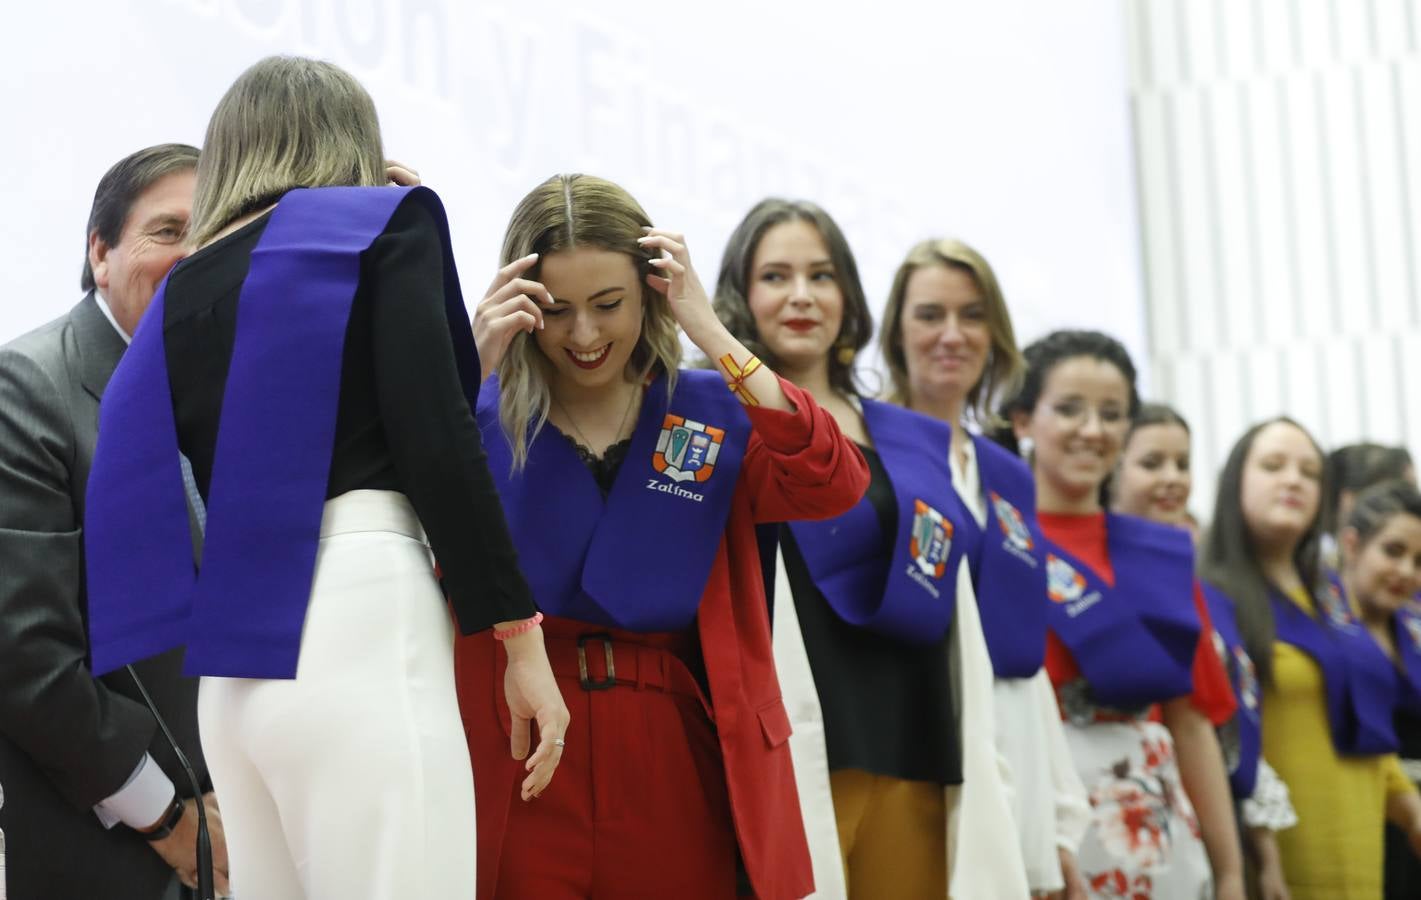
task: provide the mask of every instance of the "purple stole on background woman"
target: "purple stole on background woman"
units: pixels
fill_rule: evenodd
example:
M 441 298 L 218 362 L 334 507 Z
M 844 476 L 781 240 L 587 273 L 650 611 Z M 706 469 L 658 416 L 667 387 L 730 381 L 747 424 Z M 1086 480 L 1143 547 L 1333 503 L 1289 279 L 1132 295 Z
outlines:
M 1036 516 L 1034 477 L 1024 462 L 989 439 L 974 435 L 973 441 L 987 512 L 985 527 L 979 527 L 973 515 L 966 515 L 963 529 L 975 536 L 968 541 L 973 551 L 969 558 L 983 630 L 996 678 L 1030 678 L 1042 666 L 1046 648 L 1047 572 L 1042 534 Z
M 837 615 L 850 624 L 910 643 L 931 644 L 943 639 L 950 625 L 955 604 L 957 569 L 966 549 L 964 522 L 970 519 L 953 489 L 949 465 L 950 427 L 941 421 L 885 403 L 864 399 L 861 406 L 865 425 L 891 482 L 897 505 L 897 524 L 891 557 L 885 557 L 879 516 L 867 495 L 847 513 L 829 520 L 793 522 L 789 526 L 813 581 Z
M 1402 606 L 1392 617 L 1390 625 L 1397 653 L 1398 687 L 1398 701 L 1399 709 L 1413 716 L 1421 716 L 1421 595 Z M 1329 584 L 1342 598 L 1347 598 L 1339 572 L 1329 571 L 1327 575 Z M 1347 609 L 1352 610 L 1349 602 Z
M 458 283 L 443 208 L 428 188 L 299 188 L 282 197 L 255 248 L 239 299 L 236 331 L 216 443 L 201 571 L 195 571 L 164 342 L 165 279 L 109 384 L 101 406 L 99 437 L 88 487 L 85 542 L 90 640 L 94 672 L 101 673 L 186 643 L 185 674 L 262 678 L 294 678 L 312 581 L 333 449 L 346 327 L 360 277 L 360 258 L 406 198 L 427 207 L 442 235 L 446 315 L 465 392 L 472 404 L 480 366 Z
M 717 373 L 680 370 L 673 395 L 668 400 L 666 375 L 659 375 L 647 387 L 625 459 L 605 500 L 594 478 L 568 439 L 547 424 L 529 444 L 525 469 L 513 473 L 511 448 L 499 424 L 498 380 L 490 377 L 478 397 L 478 422 L 514 542 L 524 561 L 537 560 L 524 569 L 538 607 L 551 615 L 639 632 L 664 632 L 685 629 L 693 623 L 725 529 L 751 429 L 748 416 Z
M 1243 799 L 1251 797 L 1255 787 L 1261 748 L 1261 694 L 1255 666 L 1247 651 L 1238 627 L 1233 601 L 1212 584 L 1203 583 L 1202 588 L 1216 635 L 1216 645 L 1234 691 L 1237 709 L 1234 717 L 1219 729 L 1234 798 Z
M 1421 601 L 1414 599 L 1397 611 L 1393 617 L 1392 624 L 1400 664 L 1399 669 L 1400 682 L 1399 703 L 1403 710 L 1413 716 L 1421 716 Z
M 1192 692 L 1192 667 L 1201 625 L 1194 602 L 1193 551 L 1187 532 L 1181 529 L 1129 516 L 1106 513 L 1108 556 L 1115 577 L 1112 588 L 1089 567 L 1047 538 L 1048 625 L 1069 649 L 1087 682 L 1093 703 L 1121 710 L 1134 710 Z
M 1392 720 L 1398 697 L 1398 674 L 1390 659 L 1353 615 L 1343 591 L 1329 583 L 1315 598 L 1318 614 L 1315 618 L 1277 590 L 1270 591 L 1270 600 L 1274 613 L 1277 639 L 1299 648 L 1310 656 L 1321 670 L 1334 746 L 1339 753 L 1350 755 L 1373 755 L 1394 752 L 1399 745 Z

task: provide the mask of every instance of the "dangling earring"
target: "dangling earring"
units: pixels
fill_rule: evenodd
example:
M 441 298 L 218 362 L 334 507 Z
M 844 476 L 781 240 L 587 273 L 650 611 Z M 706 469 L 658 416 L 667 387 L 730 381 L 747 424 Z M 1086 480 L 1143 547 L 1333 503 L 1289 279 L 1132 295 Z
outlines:
M 1018 449 L 1020 457 L 1031 464 L 1035 447 L 1033 438 L 1028 437 L 1022 437 L 1018 439 Z
M 842 365 L 847 367 L 852 365 L 857 355 L 857 350 L 850 344 L 846 343 L 842 343 L 837 345 L 835 353 L 837 361 Z

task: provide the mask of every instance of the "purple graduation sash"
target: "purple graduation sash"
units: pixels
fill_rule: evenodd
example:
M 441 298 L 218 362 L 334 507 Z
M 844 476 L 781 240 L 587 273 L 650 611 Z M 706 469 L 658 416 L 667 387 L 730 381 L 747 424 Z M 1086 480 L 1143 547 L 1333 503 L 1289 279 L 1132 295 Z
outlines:
M 889 404 L 863 399 L 863 420 L 891 480 L 899 511 L 892 558 L 884 558 L 879 516 L 867 496 L 844 515 L 831 519 L 788 523 L 812 578 L 834 612 L 847 623 L 907 642 L 933 644 L 943 639 L 952 621 L 958 566 L 966 548 L 960 529 L 969 517 L 953 487 L 948 460 L 951 430 L 947 423 Z
M 1413 715 L 1421 715 L 1421 595 L 1396 611 L 1392 618 L 1391 626 L 1398 655 L 1398 700 L 1399 708 Z M 1346 597 L 1339 571 L 1329 569 L 1327 577 L 1329 583 L 1341 596 Z
M 1035 513 L 1035 480 L 1025 463 L 990 440 L 976 435 L 973 439 L 982 487 L 987 504 L 986 527 L 979 529 L 974 517 L 966 515 L 965 530 L 980 533 L 980 538 L 969 542 L 969 561 L 975 585 L 983 630 L 996 678 L 1030 678 L 1043 665 L 1046 645 L 1047 583 L 1043 539 Z
M 1393 617 L 1393 624 L 1400 665 L 1400 707 L 1413 716 L 1421 716 L 1421 602 L 1414 599 L 1399 609 Z
M 1187 694 L 1193 690 L 1192 667 L 1201 625 L 1194 603 L 1193 549 L 1186 531 L 1130 516 L 1106 513 L 1108 553 L 1116 581 L 1113 588 L 1092 570 L 1047 537 L 1048 625 L 1066 644 L 1090 687 L 1094 703 L 1128 711 Z
M 183 486 L 164 344 L 164 281 L 106 392 L 101 408 L 99 441 L 89 484 L 86 541 L 91 649 L 94 669 L 100 673 L 186 643 L 185 674 L 264 678 L 294 678 L 311 585 L 332 455 L 346 326 L 359 281 L 361 255 L 384 229 L 397 207 L 409 196 L 425 206 L 437 222 L 444 247 L 445 310 L 465 392 L 472 402 L 480 366 L 458 284 L 442 204 L 428 188 L 295 189 L 281 198 L 256 248 L 240 294 L 235 338 L 221 414 L 208 501 L 208 522 L 200 575 L 192 569 Z
M 530 444 L 525 469 L 513 474 L 511 448 L 498 422 L 498 379 L 490 378 L 479 395 L 478 418 L 491 469 L 505 509 L 514 543 L 527 565 L 525 573 L 539 608 L 552 615 L 639 632 L 666 632 L 688 628 L 693 623 L 727 523 L 751 428 L 744 410 L 716 372 L 682 370 L 668 403 L 665 376 L 659 374 L 646 390 L 628 451 L 605 502 L 594 478 L 569 441 L 551 426 L 545 426 Z
M 1394 752 L 1399 745 L 1392 720 L 1397 701 L 1399 676 L 1391 661 L 1351 613 L 1347 600 L 1339 588 L 1329 583 L 1315 599 L 1320 616 L 1315 618 L 1277 590 L 1269 590 L 1275 618 L 1277 639 L 1299 648 L 1311 657 L 1321 670 L 1334 746 L 1339 753 L 1349 755 L 1373 755 Z
M 1225 757 L 1234 798 L 1243 799 L 1251 797 L 1255 787 L 1261 748 L 1261 692 L 1255 666 L 1247 651 L 1238 627 L 1233 602 L 1228 596 L 1211 584 L 1203 583 L 1202 588 L 1216 635 L 1216 649 L 1220 654 L 1235 694 L 1237 710 L 1232 720 L 1224 726 L 1236 733 L 1237 748 L 1227 746 L 1231 742 L 1225 741 Z

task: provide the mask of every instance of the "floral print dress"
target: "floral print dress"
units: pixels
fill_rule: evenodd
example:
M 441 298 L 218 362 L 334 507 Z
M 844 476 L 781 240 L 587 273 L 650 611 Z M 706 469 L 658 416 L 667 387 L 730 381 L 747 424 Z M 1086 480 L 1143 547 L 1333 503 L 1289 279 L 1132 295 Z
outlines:
M 1056 635 L 1048 634 L 1046 665 L 1057 695 L 1073 760 L 1091 800 L 1091 823 L 1077 853 L 1077 864 L 1093 900 L 1209 900 L 1214 896 L 1212 872 L 1195 811 L 1183 787 L 1171 734 L 1159 720 L 1156 706 L 1125 710 L 1097 705 L 1072 653 Z M 1213 633 L 1203 596 L 1196 586 L 1195 603 L 1203 624 L 1195 657 L 1192 705 L 1217 725 L 1233 716 L 1233 691 L 1213 646 Z M 1044 533 L 1111 584 L 1114 578 L 1108 554 L 1104 516 L 1037 514 Z
M 1087 688 L 1083 679 L 1062 686 L 1057 693 L 1065 714 L 1067 739 L 1080 776 L 1090 794 L 1092 821 L 1078 852 L 1078 863 L 1090 897 L 1133 900 L 1205 900 L 1213 897 L 1212 873 L 1195 813 L 1182 785 L 1171 736 L 1164 725 L 1141 714 L 1132 716 L 1091 706 L 1085 696 Z

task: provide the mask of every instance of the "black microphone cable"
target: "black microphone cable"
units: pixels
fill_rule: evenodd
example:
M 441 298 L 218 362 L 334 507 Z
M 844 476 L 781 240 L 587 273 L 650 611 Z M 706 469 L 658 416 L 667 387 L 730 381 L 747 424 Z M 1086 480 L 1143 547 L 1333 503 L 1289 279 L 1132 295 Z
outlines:
M 183 770 L 192 789 L 198 816 L 197 859 L 198 900 L 215 900 L 212 847 L 201 787 L 193 769 L 159 710 L 132 665 L 127 664 L 126 668 Z

